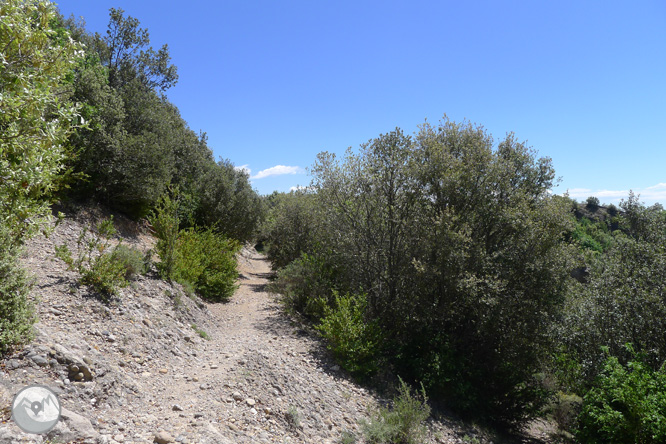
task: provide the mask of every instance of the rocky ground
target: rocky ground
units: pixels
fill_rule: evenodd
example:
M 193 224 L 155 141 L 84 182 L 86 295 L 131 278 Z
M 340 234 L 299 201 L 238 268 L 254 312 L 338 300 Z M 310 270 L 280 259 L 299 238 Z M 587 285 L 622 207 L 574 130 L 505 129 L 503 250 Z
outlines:
M 180 287 L 160 280 L 154 270 L 135 280 L 108 303 L 101 301 L 85 287 L 76 285 L 77 275 L 54 257 L 55 245 L 67 244 L 74 251 L 79 230 L 105 214 L 99 210 L 69 215 L 50 236 L 33 239 L 27 247 L 24 263 L 35 277 L 33 293 L 39 318 L 33 343 L 0 362 L 0 443 L 56 443 L 72 442 L 95 443 L 338 443 L 346 430 L 360 437 L 358 420 L 368 417 L 368 410 L 386 401 L 370 390 L 354 383 L 331 359 L 316 336 L 282 311 L 275 297 L 264 290 L 271 270 L 263 256 L 247 246 L 239 256 L 239 288 L 230 303 L 210 304 L 186 296 Z M 11 420 L 9 407 L 15 394 L 26 385 L 45 384 L 57 392 L 63 408 L 61 422 L 46 436 L 23 433 Z M 482 443 L 494 441 L 490 435 L 445 417 L 429 422 L 429 443 Z M 116 216 L 117 225 L 125 243 L 147 251 L 154 244 L 147 230 Z

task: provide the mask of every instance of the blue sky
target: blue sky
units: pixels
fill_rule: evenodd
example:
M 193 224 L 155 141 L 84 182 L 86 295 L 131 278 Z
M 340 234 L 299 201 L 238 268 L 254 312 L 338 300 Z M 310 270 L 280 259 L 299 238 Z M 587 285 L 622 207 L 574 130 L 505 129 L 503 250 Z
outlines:
M 207 132 L 214 155 L 250 169 L 253 185 L 262 195 L 310 183 L 306 170 L 320 151 L 342 152 L 398 127 L 411 134 L 426 120 L 436 124 L 444 114 L 456 122 L 465 119 L 484 126 L 498 140 L 511 131 L 538 151 L 539 155 L 551 157 L 561 183 L 553 192 L 566 192 L 579 200 L 595 194 L 603 202 L 617 202 L 633 188 L 645 203 L 666 202 L 666 5 L 664 1 L 432 1 L 194 0 L 187 2 L 143 0 L 56 1 L 64 15 L 84 16 L 89 31 L 106 32 L 109 7 L 122 8 L 149 30 L 153 48 L 167 43 L 181 79 L 167 94 L 193 130 Z

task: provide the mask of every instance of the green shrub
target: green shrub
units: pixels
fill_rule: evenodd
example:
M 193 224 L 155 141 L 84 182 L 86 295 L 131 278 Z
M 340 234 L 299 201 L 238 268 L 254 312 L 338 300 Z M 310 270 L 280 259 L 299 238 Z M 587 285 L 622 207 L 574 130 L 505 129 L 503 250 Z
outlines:
M 201 297 L 213 301 L 224 301 L 230 299 L 237 287 L 236 281 L 238 276 L 237 267 L 235 256 L 240 247 L 239 243 L 213 231 L 212 228 L 202 231 L 191 229 L 185 230 L 181 232 L 176 246 L 175 277 L 177 281 L 187 282 L 194 286 L 195 290 Z
M 290 405 L 285 413 L 285 418 L 288 424 L 293 428 L 300 428 L 301 424 L 301 416 L 296 407 L 292 405 Z
M 426 430 L 424 424 L 430 414 L 430 410 L 423 385 L 419 395 L 414 395 L 408 385 L 400 379 L 399 394 L 393 399 L 393 409 L 380 408 L 373 414 L 370 421 L 362 421 L 361 426 L 367 442 L 374 444 L 416 444 L 424 441 Z
M 196 288 L 200 295 L 206 299 L 214 301 L 228 300 L 233 294 L 238 287 L 236 283 L 238 277 L 237 264 L 235 255 L 240 249 L 240 244 L 236 241 L 214 232 L 211 228 L 196 234 L 201 247 L 201 252 L 204 264 L 204 268 L 203 272 L 196 283 Z
M 163 279 L 172 280 L 176 258 L 176 245 L 178 240 L 179 230 L 178 203 L 177 199 L 172 200 L 169 196 L 165 194 L 160 199 L 154 211 L 149 215 L 148 219 L 152 227 L 157 238 L 156 249 L 158 255 L 161 261 L 156 265 Z
M 125 269 L 125 273 L 124 276 L 126 280 L 130 280 L 135 276 L 144 274 L 147 270 L 146 256 L 134 247 L 128 247 L 124 244 L 120 244 L 112 251 L 112 259 L 122 264 Z
M 19 264 L 19 247 L 14 243 L 9 229 L 0 223 L 0 354 L 4 354 L 12 348 L 27 342 L 32 339 L 32 325 L 35 321 L 33 307 L 28 299 L 31 283 L 25 271 Z
M 316 235 L 320 229 L 321 221 L 316 204 L 316 196 L 302 191 L 296 191 L 289 193 L 274 193 L 267 198 L 267 205 L 271 207 L 261 228 L 262 233 L 268 245 L 267 256 L 275 270 L 286 266 L 293 261 L 298 259 L 303 252 L 311 252 Z
M 339 444 L 355 444 L 357 441 L 356 435 L 354 433 L 347 430 L 344 430 L 341 434 L 339 441 L 338 440 Z
M 623 344 L 632 343 L 637 350 L 646 354 L 645 363 L 656 371 L 666 359 L 666 337 L 662 333 L 666 327 L 666 307 L 665 303 L 666 285 L 663 278 L 666 274 L 666 243 L 637 240 L 627 236 L 616 236 L 614 244 L 602 255 L 590 262 L 589 284 L 573 286 L 557 331 L 557 336 L 569 358 L 567 363 L 570 370 L 564 369 L 565 373 L 574 370 L 566 379 L 584 387 L 569 387 L 575 391 L 583 394 L 603 368 L 606 357 L 601 351 L 601 347 L 609 347 L 611 355 L 626 364 L 631 358 Z
M 96 234 L 90 236 L 88 227 L 83 228 L 77 240 L 78 254 L 75 259 L 66 245 L 56 246 L 56 256 L 65 262 L 70 270 L 80 273 L 80 283 L 91 287 L 96 291 L 100 293 L 103 299 L 107 299 L 111 295 L 116 294 L 118 288 L 128 286 L 126 278 L 127 270 L 127 264 L 115 253 L 120 248 L 120 244 L 112 249 L 111 244 L 111 239 L 116 233 L 113 223 L 113 216 L 102 221 L 96 226 Z
M 594 386 L 585 396 L 581 413 L 579 417 L 579 428 L 577 438 L 586 443 L 622 444 L 629 443 L 654 444 L 666 442 L 666 374 L 663 367 L 657 371 L 653 371 L 634 354 L 634 359 L 623 366 L 614 355 L 607 358 L 602 372 L 598 377 Z M 631 347 L 627 346 L 628 351 L 633 353 Z
M 211 227 L 204 230 L 193 228 L 179 231 L 179 202 L 177 197 L 173 199 L 165 195 L 149 218 L 157 239 L 156 250 L 161 262 L 156 265 L 162 276 L 168 280 L 174 279 L 189 288 L 193 288 L 201 297 L 214 301 L 228 300 L 236 289 L 237 269 L 235 254 L 240 250 L 240 244 L 236 241 L 218 233 Z M 173 193 L 178 197 L 178 190 Z
M 577 422 L 577 418 L 581 410 L 582 403 L 583 401 L 581 397 L 575 394 L 571 394 L 560 392 L 556 394 L 555 400 L 552 406 L 552 414 L 553 418 L 561 429 L 567 431 L 572 431 L 576 428 Z
M 333 298 L 331 290 L 334 286 L 331 272 L 325 261 L 313 255 L 304 254 L 277 272 L 277 280 L 270 286 L 270 291 L 281 294 L 283 303 L 290 309 L 315 320 L 319 320 L 324 316 L 325 308 L 331 304 Z
M 317 328 L 328 341 L 328 347 L 335 355 L 343 367 L 352 373 L 362 376 L 367 376 L 377 372 L 379 363 L 378 359 L 381 336 L 380 331 L 376 322 L 367 322 L 365 318 L 367 303 L 365 295 L 348 295 L 340 296 L 334 290 L 335 308 L 324 307 L 324 316 Z

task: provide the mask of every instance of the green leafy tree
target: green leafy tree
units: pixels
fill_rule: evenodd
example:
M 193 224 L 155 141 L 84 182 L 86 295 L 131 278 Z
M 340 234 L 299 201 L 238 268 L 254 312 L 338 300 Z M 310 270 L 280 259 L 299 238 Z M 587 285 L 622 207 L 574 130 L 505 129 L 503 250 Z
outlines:
M 137 19 L 130 16 L 125 17 L 123 9 L 110 8 L 110 21 L 104 41 L 107 45 L 100 53 L 103 62 L 109 69 L 111 85 L 117 88 L 122 87 L 137 79 L 145 86 L 150 89 L 165 90 L 175 85 L 178 79 L 177 68 L 170 64 L 170 55 L 166 44 L 156 51 L 149 47 L 150 41 L 148 30 L 139 27 L 140 23 Z
M 645 363 L 655 370 L 666 360 L 666 339 L 662 333 L 666 327 L 666 285 L 663 278 L 666 274 L 666 223 L 659 208 L 647 208 L 639 203 L 635 196 L 630 195 L 629 199 L 621 204 L 623 212 L 619 217 L 624 234 L 616 233 L 608 250 L 590 263 L 589 284 L 575 286 L 567 302 L 563 318 L 557 333 L 563 346 L 562 351 L 577 365 L 572 368 L 575 372 L 564 379 L 577 382 L 573 389 L 584 393 L 597 376 L 606 358 L 601 347 L 605 347 L 624 364 L 631 358 L 624 345 L 631 342 L 636 351 L 644 354 Z
M 537 158 L 535 152 L 509 135 L 498 144 L 480 127 L 446 120 L 436 127 L 425 124 L 413 138 L 396 129 L 364 144 L 358 154 L 350 150 L 341 162 L 329 153 L 321 153 L 312 169 L 311 191 L 317 194 L 315 220 L 326 221 L 326 229 L 312 234 L 312 239 L 302 244 L 320 270 L 334 270 L 331 289 L 368 295 L 362 318 L 377 323 L 383 332 L 380 348 L 400 373 L 424 382 L 432 396 L 443 397 L 459 411 L 500 423 L 513 425 L 536 413 L 546 399 L 537 377 L 554 345 L 550 329 L 562 308 L 568 286 L 572 251 L 563 240 L 565 233 L 572 231 L 571 204 L 548 194 L 555 176 L 549 158 Z
M 288 193 L 276 193 L 271 197 L 272 201 L 270 209 L 262 226 L 262 233 L 268 244 L 268 258 L 276 269 L 284 267 L 301 256 L 305 252 L 311 252 L 315 249 L 314 244 L 322 229 L 321 218 L 317 213 L 318 209 L 316 195 L 302 191 L 295 191 Z
M 68 34 L 51 26 L 56 17 L 54 6 L 48 2 L 9 0 L 0 3 L 0 92 L 0 209 L 0 223 L 9 226 L 17 238 L 32 233 L 49 213 L 48 200 L 60 183 L 64 170 L 64 160 L 67 156 L 66 141 L 77 118 L 77 107 L 66 99 L 72 89 L 68 85 L 70 75 L 82 52 L 81 46 L 71 40 Z
M 221 233 L 241 241 L 250 240 L 255 234 L 262 216 L 262 208 L 261 201 L 255 190 L 252 189 L 247 173 L 235 169 L 231 162 L 225 160 L 206 165 L 206 170 L 198 182 L 196 191 L 199 202 L 195 218 L 198 224 L 204 226 L 215 226 Z
M 71 40 L 68 33 L 54 25 L 56 14 L 53 4 L 43 1 L 4 0 L 0 4 L 0 354 L 29 340 L 34 319 L 32 308 L 27 298 L 30 288 L 30 282 L 25 272 L 19 265 L 20 244 L 41 227 L 50 214 L 48 200 L 62 183 L 64 172 L 64 160 L 67 155 L 66 140 L 77 120 L 77 107 L 67 101 L 69 76 L 81 53 L 81 46 Z

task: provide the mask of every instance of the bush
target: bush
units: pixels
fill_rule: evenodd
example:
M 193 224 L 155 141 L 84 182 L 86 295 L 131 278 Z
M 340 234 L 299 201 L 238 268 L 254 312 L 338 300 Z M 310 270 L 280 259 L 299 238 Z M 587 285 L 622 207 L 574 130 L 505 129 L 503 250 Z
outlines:
M 381 338 L 380 329 L 375 321 L 367 322 L 365 318 L 367 303 L 364 295 L 349 295 L 339 296 L 337 292 L 333 292 L 335 300 L 335 309 L 325 306 L 323 319 L 317 328 L 329 342 L 328 348 L 333 352 L 343 367 L 352 373 L 362 376 L 367 376 L 376 372 L 379 367 L 378 357 Z
M 577 395 L 558 392 L 552 407 L 552 414 L 553 418 L 561 429 L 567 431 L 571 431 L 575 429 L 577 424 L 577 418 L 581 410 L 582 398 Z
M 666 327 L 666 285 L 663 278 L 666 274 L 666 243 L 637 240 L 624 236 L 616 236 L 614 242 L 606 252 L 591 262 L 589 284 L 573 286 L 560 324 L 557 328 L 557 336 L 563 345 L 563 350 L 569 357 L 567 364 L 569 368 L 562 368 L 563 373 L 572 373 L 564 378 L 588 389 L 603 367 L 606 357 L 601 351 L 601 347 L 608 347 L 612 355 L 625 364 L 631 359 L 623 344 L 632 343 L 636 350 L 646 354 L 645 362 L 655 371 L 666 359 L 666 338 L 662 333 Z M 582 387 L 569 387 L 577 391 Z
M 318 320 L 324 316 L 326 307 L 332 304 L 333 273 L 323 259 L 303 253 L 301 257 L 291 262 L 277 273 L 277 280 L 270 286 L 271 291 L 282 295 L 282 300 L 288 309 L 298 312 L 311 319 Z
M 111 295 L 116 294 L 118 288 L 128 286 L 126 278 L 127 266 L 121 256 L 116 255 L 116 251 L 120 248 L 120 244 L 113 249 L 110 248 L 111 239 L 116 233 L 113 223 L 113 216 L 102 221 L 96 226 L 96 235 L 88 236 L 89 228 L 85 226 L 77 240 L 78 254 L 75 259 L 66 245 L 56 246 L 56 256 L 65 262 L 70 270 L 76 271 L 81 275 L 79 283 L 90 286 L 95 290 L 100 293 L 103 299 L 107 299 Z
M 176 247 L 175 274 L 176 280 L 187 282 L 193 285 L 197 293 L 204 298 L 216 302 L 229 300 L 237 288 L 236 282 L 238 275 L 235 255 L 240 248 L 240 244 L 236 241 L 214 232 L 211 228 L 203 231 L 192 229 L 181 231 Z
M 120 244 L 112 251 L 112 259 L 122 264 L 125 269 L 124 276 L 126 280 L 130 280 L 135 276 L 145 274 L 147 270 L 148 262 L 148 256 L 144 255 L 139 250 L 134 247 L 128 247 L 124 244 Z
M 156 265 L 161 275 L 164 279 L 171 280 L 173 276 L 176 257 L 176 244 L 178 239 L 179 231 L 178 202 L 176 198 L 172 200 L 169 196 L 165 194 L 160 199 L 154 211 L 149 215 L 148 219 L 158 240 L 156 244 L 156 250 L 161 262 Z
M 320 223 L 316 203 L 316 196 L 302 191 L 288 193 L 275 193 L 267 198 L 270 208 L 267 217 L 262 226 L 262 233 L 269 247 L 267 255 L 275 270 L 286 266 L 293 261 L 299 258 L 303 252 L 312 252 L 314 242 Z
M 0 355 L 5 353 L 14 347 L 28 342 L 32 337 L 32 325 L 35 321 L 33 307 L 27 298 L 31 288 L 31 284 L 25 271 L 19 264 L 19 247 L 15 244 L 9 231 L 4 225 L 0 224 Z
M 362 421 L 361 426 L 367 442 L 375 444 L 414 444 L 423 442 L 426 430 L 424 424 L 430 414 L 430 408 L 427 403 L 427 398 L 422 385 L 420 395 L 413 395 L 409 386 L 400 379 L 399 394 L 393 401 L 393 409 L 381 408 L 373 414 L 370 421 Z
M 594 386 L 585 396 L 579 420 L 580 427 L 577 433 L 577 438 L 586 443 L 602 443 L 606 444 L 621 443 L 666 443 L 666 373 L 663 368 L 654 372 L 634 353 L 634 359 L 623 366 L 615 356 L 609 356 Z M 632 348 L 627 345 L 627 350 L 633 354 Z

